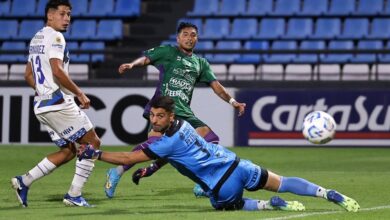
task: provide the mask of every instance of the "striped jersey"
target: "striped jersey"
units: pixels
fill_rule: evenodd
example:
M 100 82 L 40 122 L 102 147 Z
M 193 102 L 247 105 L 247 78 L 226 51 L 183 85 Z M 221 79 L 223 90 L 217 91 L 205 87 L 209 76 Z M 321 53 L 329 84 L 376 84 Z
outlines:
M 48 26 L 46 26 L 37 32 L 30 42 L 29 47 L 29 52 L 28 61 L 32 68 L 35 82 L 35 87 L 34 110 L 35 114 L 46 112 L 59 110 L 70 104 L 68 103 L 74 100 L 70 100 L 68 95 L 72 95 L 72 93 L 62 87 L 54 76 L 52 70 L 50 63 L 50 58 L 56 58 L 63 61 L 63 68 L 67 74 L 68 73 L 69 61 L 69 55 L 64 37 L 61 33 Z M 68 99 L 63 99 L 68 96 Z

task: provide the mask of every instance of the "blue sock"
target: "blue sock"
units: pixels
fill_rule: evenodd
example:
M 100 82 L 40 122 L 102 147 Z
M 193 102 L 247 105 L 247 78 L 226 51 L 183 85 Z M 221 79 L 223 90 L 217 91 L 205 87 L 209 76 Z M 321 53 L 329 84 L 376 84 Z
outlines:
M 281 184 L 279 188 L 278 192 L 282 193 L 283 192 L 288 192 L 304 196 L 311 196 L 316 197 L 317 189 L 318 191 L 319 186 L 304 179 L 296 177 L 281 177 Z
M 242 209 L 242 210 L 251 211 L 255 211 L 259 210 L 258 205 L 259 200 L 256 200 L 247 198 L 243 198 L 244 200 L 244 205 Z
M 244 206 L 243 206 L 242 210 L 249 211 L 270 210 L 273 210 L 274 208 L 270 205 L 270 201 L 252 199 L 250 198 L 243 198 L 244 202 Z

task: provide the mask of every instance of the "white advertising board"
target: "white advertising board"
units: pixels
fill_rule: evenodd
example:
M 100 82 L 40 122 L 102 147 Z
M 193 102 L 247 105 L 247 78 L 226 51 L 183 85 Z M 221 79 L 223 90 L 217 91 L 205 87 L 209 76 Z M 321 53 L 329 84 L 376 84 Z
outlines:
M 125 145 L 138 143 L 145 137 L 147 128 L 147 121 L 142 117 L 143 109 L 143 105 L 153 96 L 155 88 L 144 88 L 110 87 L 99 88 L 95 87 L 87 87 L 83 89 L 90 98 L 92 103 L 91 108 L 85 111 L 95 126 L 97 131 L 101 136 L 103 145 Z M 0 97 L 0 108 L 2 117 L 0 122 L 0 134 L 1 144 L 52 144 L 45 132 L 43 127 L 41 127 L 33 114 L 30 102 L 33 96 L 33 92 L 31 88 L 23 87 L 2 87 Z M 233 133 L 234 109 L 227 103 L 223 101 L 209 88 L 196 88 L 194 92 L 193 99 L 191 105 L 197 117 L 209 125 L 220 138 L 222 145 L 229 146 L 233 146 Z M 234 95 L 234 89 L 228 89 L 230 94 Z

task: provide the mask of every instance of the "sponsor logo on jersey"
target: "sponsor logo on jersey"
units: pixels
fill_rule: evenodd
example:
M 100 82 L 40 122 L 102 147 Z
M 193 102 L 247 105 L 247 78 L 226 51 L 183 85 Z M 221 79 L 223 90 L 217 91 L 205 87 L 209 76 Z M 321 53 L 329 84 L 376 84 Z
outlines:
M 63 47 L 63 45 L 61 44 L 52 44 L 52 47 L 62 49 Z
M 188 96 L 181 90 L 175 90 L 177 91 L 171 90 L 167 88 L 164 95 L 172 97 L 178 97 L 187 103 L 189 103 L 189 101 L 190 101 Z
M 172 87 L 176 88 L 180 88 L 180 89 L 188 91 L 188 92 L 192 90 L 193 89 L 193 85 L 186 81 L 182 79 L 177 79 L 179 78 L 172 77 L 169 81 L 169 85 Z
M 192 83 L 192 84 L 196 82 L 196 78 L 194 78 L 198 75 L 196 74 L 195 73 L 193 77 L 190 69 L 184 69 L 178 68 L 174 68 L 172 72 L 174 74 L 179 75 Z

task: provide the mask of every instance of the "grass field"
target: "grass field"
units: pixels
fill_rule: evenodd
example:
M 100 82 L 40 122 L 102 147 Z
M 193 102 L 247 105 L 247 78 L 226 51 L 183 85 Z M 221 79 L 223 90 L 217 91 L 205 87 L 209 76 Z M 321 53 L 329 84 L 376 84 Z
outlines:
M 56 147 L 8 146 L 0 146 L 1 161 L 0 200 L 0 219 L 130 219 L 164 219 L 168 220 L 183 219 L 205 220 L 232 219 L 252 220 L 259 219 L 368 219 L 390 219 L 390 149 L 375 149 L 361 148 L 357 149 L 313 148 L 232 148 L 240 157 L 248 159 L 279 174 L 302 177 L 328 188 L 333 188 L 356 199 L 360 204 L 362 210 L 357 213 L 348 213 L 336 205 L 321 199 L 309 197 L 302 197 L 287 193 L 278 195 L 289 200 L 298 200 L 304 203 L 307 210 L 303 212 L 287 212 L 279 211 L 247 212 L 243 211 L 225 212 L 214 211 L 209 203 L 208 199 L 195 199 L 192 193 L 193 182 L 182 176 L 169 165 L 163 168 L 152 177 L 142 179 L 138 187 L 131 182 L 131 172 L 124 176 L 117 190 L 116 198 L 110 200 L 105 197 L 103 190 L 103 184 L 105 180 L 105 171 L 111 166 L 100 161 L 96 163 L 94 172 L 85 188 L 84 193 L 90 204 L 97 205 L 93 208 L 83 208 L 65 207 L 62 203 L 62 197 L 67 191 L 74 174 L 74 161 L 63 166 L 50 175 L 34 183 L 31 187 L 29 194 L 29 208 L 21 208 L 18 203 L 14 192 L 9 185 L 11 177 L 22 174 L 31 168 L 47 154 L 55 151 Z M 265 191 L 245 192 L 246 197 L 254 198 L 267 199 L 277 194 Z M 130 149 L 122 147 L 104 147 L 105 150 L 122 151 Z M 139 167 L 145 164 L 135 166 Z

